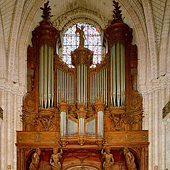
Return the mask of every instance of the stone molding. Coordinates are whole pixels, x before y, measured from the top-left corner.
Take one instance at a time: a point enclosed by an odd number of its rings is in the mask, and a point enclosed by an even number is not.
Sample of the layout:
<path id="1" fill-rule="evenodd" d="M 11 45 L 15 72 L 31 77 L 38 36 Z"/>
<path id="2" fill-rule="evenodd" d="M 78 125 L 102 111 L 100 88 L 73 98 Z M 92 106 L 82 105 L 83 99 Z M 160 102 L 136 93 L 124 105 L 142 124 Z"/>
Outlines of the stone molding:
<path id="1" fill-rule="evenodd" d="M 144 9 L 145 17 L 147 26 L 148 34 L 149 49 L 150 49 L 149 51 L 151 59 L 151 79 L 153 79 L 157 78 L 158 74 L 157 76 L 157 69 L 158 71 L 157 65 L 158 61 L 157 60 L 158 56 L 158 52 L 156 46 L 157 48 L 156 43 L 155 31 L 154 26 L 153 15 L 151 7 L 151 2 L 148 0 L 142 0 L 143 5 Z"/>
<path id="2" fill-rule="evenodd" d="M 77 23 L 78 22 L 83 22 L 87 21 L 88 22 L 94 26 L 99 29 L 104 29 L 108 26 L 109 22 L 109 20 L 100 14 L 94 11 L 92 11 L 83 7 L 79 7 L 75 9 L 67 12 L 63 14 L 58 17 L 53 19 L 53 26 L 58 30 L 60 30 L 65 31 L 66 29 L 67 28 L 73 24 Z"/>
<path id="3" fill-rule="evenodd" d="M 20 95 L 24 95 L 26 92 L 26 87 L 24 86 L 22 86 L 18 83 L 13 82 L 11 81 L 7 81 L 7 79 L 0 79 L 0 89 L 2 89 L 6 91 L 10 91 L 14 93 L 16 93 Z"/>
<path id="4" fill-rule="evenodd" d="M 142 85 L 138 85 L 138 87 L 139 91 L 143 94 L 152 92 L 156 90 L 163 89 L 165 89 L 169 84 L 170 86 L 170 74 L 166 74 L 165 76 L 162 76 L 157 79 L 154 79 L 153 81 L 146 83 L 148 84 Z"/>

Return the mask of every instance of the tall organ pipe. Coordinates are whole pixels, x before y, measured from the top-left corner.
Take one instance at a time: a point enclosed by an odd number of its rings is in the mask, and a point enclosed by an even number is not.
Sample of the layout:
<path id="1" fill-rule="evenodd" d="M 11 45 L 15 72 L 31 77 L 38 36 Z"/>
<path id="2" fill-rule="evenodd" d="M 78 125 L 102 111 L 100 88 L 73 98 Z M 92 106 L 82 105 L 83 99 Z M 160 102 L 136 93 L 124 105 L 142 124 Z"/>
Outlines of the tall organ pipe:
<path id="1" fill-rule="evenodd" d="M 47 83 L 47 75 L 48 77 L 47 70 L 47 60 L 48 56 L 47 45 L 45 45 L 44 56 L 44 107 L 47 108 L 47 86 L 48 88 Z"/>
<path id="2" fill-rule="evenodd" d="M 118 107 L 124 104 L 125 102 L 125 49 L 123 45 L 119 43 L 118 43 L 114 45 L 113 46 L 111 50 L 111 65 L 110 63 L 111 71 L 110 75 L 111 81 L 111 87 L 110 85 L 111 91 L 111 96 L 110 94 L 111 100 L 111 104 L 114 106 L 118 106 Z"/>
<path id="3" fill-rule="evenodd" d="M 77 74 L 78 72 L 77 77 L 77 90 L 78 88 L 77 93 L 77 98 L 79 103 L 81 102 L 85 103 L 85 107 L 87 104 L 87 66 L 83 65 L 85 64 L 80 64 L 77 68 Z"/>
<path id="4" fill-rule="evenodd" d="M 51 67 L 52 63 L 51 59 L 52 61 L 52 56 L 51 58 L 52 55 L 51 54 L 52 52 L 50 48 L 48 48 L 49 55 L 48 60 L 48 105 L 50 108 L 51 104 L 52 90 L 51 81 L 52 83 L 52 72 Z"/>
<path id="5" fill-rule="evenodd" d="M 57 93 L 57 105 L 58 105 L 61 99 L 63 94 L 64 94 L 64 97 L 67 103 L 69 104 L 73 104 L 74 102 L 74 76 L 70 75 L 69 74 L 62 71 L 58 69 L 57 70 L 57 88 L 56 86 L 57 90 L 56 89 Z"/>
<path id="6" fill-rule="evenodd" d="M 107 68 L 106 68 L 102 70 L 98 73 L 90 76 L 90 87 L 91 85 L 90 92 L 90 103 L 95 103 L 96 100 L 99 96 L 101 92 L 103 100 L 103 101 L 107 106 Z"/>
<path id="7" fill-rule="evenodd" d="M 50 47 L 46 45 L 42 45 L 40 49 L 40 53 L 39 70 L 39 90 L 40 106 L 45 108 L 49 107 L 53 107 L 54 95 L 54 81 L 53 64 L 53 48 Z"/>
<path id="8" fill-rule="evenodd" d="M 125 49 L 123 45 L 121 45 L 121 66 L 122 70 L 121 75 L 121 104 L 122 106 L 125 102 Z"/>
<path id="9" fill-rule="evenodd" d="M 43 45 L 40 49 L 40 55 L 39 70 L 39 75 L 40 73 L 39 78 L 39 92 L 40 102 L 40 106 L 44 107 L 43 106 L 44 101 L 43 96 L 43 78 L 44 74 L 42 74 L 44 71 L 44 67 L 43 69 L 44 61 L 43 63 L 44 59 L 43 55 L 44 56 L 43 54 L 44 50 L 44 47 Z"/>

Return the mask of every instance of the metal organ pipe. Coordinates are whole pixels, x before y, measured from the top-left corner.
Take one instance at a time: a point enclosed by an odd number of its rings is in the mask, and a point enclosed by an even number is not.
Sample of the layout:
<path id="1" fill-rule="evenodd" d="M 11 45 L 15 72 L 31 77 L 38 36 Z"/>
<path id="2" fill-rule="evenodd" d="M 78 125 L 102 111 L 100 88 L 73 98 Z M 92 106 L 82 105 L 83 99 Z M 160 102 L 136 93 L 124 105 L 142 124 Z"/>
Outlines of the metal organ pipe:
<path id="1" fill-rule="evenodd" d="M 111 101 L 111 105 L 115 106 L 119 106 L 118 107 L 124 104 L 125 102 L 125 48 L 122 44 L 118 43 L 114 45 L 113 46 L 111 50 L 111 55 L 110 59 L 111 63 L 110 65 L 111 69 L 110 75 L 111 81 L 111 95 L 110 93 Z"/>
<path id="2" fill-rule="evenodd" d="M 48 53 L 47 49 L 47 45 L 45 45 L 44 56 L 44 107 L 47 108 L 47 86 L 48 88 L 47 83 L 47 57 L 48 59 L 47 54 L 48 54 L 47 51 Z"/>
<path id="3" fill-rule="evenodd" d="M 90 76 L 90 88 L 91 86 L 90 91 L 90 103 L 95 103 L 97 96 L 98 98 L 101 92 L 103 100 L 103 101 L 107 106 L 107 68 L 106 68 L 102 70 L 98 73 Z"/>
<path id="4" fill-rule="evenodd" d="M 43 53 L 44 47 L 43 45 L 40 49 L 40 55 L 39 70 L 39 91 L 40 105 L 41 106 L 43 107 L 44 100 L 43 97 L 43 76 L 44 76 L 43 72 L 44 70 L 43 65 L 44 63 L 43 62 L 44 58 L 42 57 L 44 56 Z"/>
<path id="5" fill-rule="evenodd" d="M 119 108 L 120 104 L 120 100 L 121 90 L 120 92 L 121 88 L 120 90 L 121 84 L 120 71 L 121 71 L 120 68 L 120 56 L 121 58 L 120 54 L 121 56 L 119 45 L 121 44 L 117 43 L 116 45 L 117 59 L 117 63 L 116 61 L 117 67 L 117 105 Z"/>
<path id="6" fill-rule="evenodd" d="M 40 49 L 40 53 L 39 70 L 39 92 L 40 106 L 45 108 L 49 107 L 53 107 L 54 95 L 54 81 L 53 64 L 53 48 L 52 48 L 47 45 L 42 45 Z"/>
<path id="7" fill-rule="evenodd" d="M 122 70 L 121 75 L 121 104 L 122 106 L 125 102 L 125 49 L 123 45 L 121 45 L 121 66 Z"/>
<path id="8" fill-rule="evenodd" d="M 74 76 L 73 76 L 58 69 L 57 70 L 57 88 L 56 86 L 57 90 L 57 105 L 58 105 L 61 99 L 63 94 L 64 94 L 64 97 L 67 103 L 69 104 L 73 104 L 74 102 Z"/>
<path id="9" fill-rule="evenodd" d="M 87 66 L 83 65 L 85 64 L 79 64 L 81 65 L 77 66 L 77 74 L 78 72 L 77 77 L 77 98 L 79 103 L 82 102 L 86 105 L 84 106 L 87 106 Z"/>
<path id="10" fill-rule="evenodd" d="M 51 63 L 52 57 L 51 59 L 52 54 L 51 56 L 52 50 L 51 52 L 50 48 L 48 48 L 49 55 L 48 60 L 48 105 L 50 108 L 51 104 L 52 90 L 51 81 L 52 83 L 52 72 L 51 68 L 52 62 Z"/>

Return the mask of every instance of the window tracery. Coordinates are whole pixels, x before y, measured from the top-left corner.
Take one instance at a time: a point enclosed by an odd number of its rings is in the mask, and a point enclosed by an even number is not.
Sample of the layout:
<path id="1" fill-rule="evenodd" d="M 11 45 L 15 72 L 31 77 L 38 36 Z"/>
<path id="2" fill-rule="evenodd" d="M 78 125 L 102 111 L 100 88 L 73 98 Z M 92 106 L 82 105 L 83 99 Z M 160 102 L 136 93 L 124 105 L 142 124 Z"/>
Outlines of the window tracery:
<path id="1" fill-rule="evenodd" d="M 79 28 L 82 26 L 84 26 L 84 29 L 83 29 L 85 36 L 85 42 L 84 47 L 89 49 L 89 50 L 93 51 L 93 64 L 96 64 L 101 62 L 102 48 L 101 33 L 93 26 L 87 23 L 80 22 L 80 23 L 75 24 L 67 29 L 67 30 L 63 35 L 63 61 L 69 65 L 71 65 L 71 51 L 74 51 L 77 47 L 78 49 L 79 43 L 79 34 L 75 34 L 76 30 L 76 24 Z"/>

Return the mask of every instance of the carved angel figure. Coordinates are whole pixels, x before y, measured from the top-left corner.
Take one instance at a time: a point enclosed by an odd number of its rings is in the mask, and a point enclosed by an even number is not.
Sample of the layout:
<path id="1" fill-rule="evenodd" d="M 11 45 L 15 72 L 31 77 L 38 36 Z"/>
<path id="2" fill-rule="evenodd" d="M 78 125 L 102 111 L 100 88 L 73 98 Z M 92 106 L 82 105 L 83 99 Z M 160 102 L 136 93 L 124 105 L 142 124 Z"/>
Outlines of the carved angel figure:
<path id="1" fill-rule="evenodd" d="M 75 31 L 76 34 L 79 33 L 80 40 L 79 43 L 79 47 L 84 47 L 85 35 L 83 30 L 84 28 L 84 26 L 81 26 L 81 29 L 77 27 L 79 26 L 76 25 L 76 33 Z"/>
<path id="2" fill-rule="evenodd" d="M 37 170 L 37 169 L 39 165 L 39 163 L 40 157 L 39 157 L 41 153 L 41 151 L 38 147 L 35 152 L 32 156 L 32 161 L 29 167 L 29 170 Z"/>
<path id="3" fill-rule="evenodd" d="M 53 154 L 51 156 L 50 161 L 51 167 L 52 165 L 52 170 L 61 170 L 60 158 L 63 156 L 61 156 L 63 153 L 62 149 L 60 149 L 60 153 L 58 153 L 59 149 L 57 148 L 53 148 Z"/>
<path id="4" fill-rule="evenodd" d="M 103 148 L 101 152 L 101 153 L 105 159 L 104 164 L 103 162 L 103 166 L 104 170 L 111 170 L 112 168 L 113 162 L 114 164 L 114 159 L 112 154 L 110 153 L 111 149 L 110 147 L 106 147 L 105 149 L 105 153 Z"/>
<path id="5" fill-rule="evenodd" d="M 125 147 L 123 151 L 125 156 L 126 163 L 128 170 L 137 170 L 136 167 L 136 165 L 134 161 L 135 159 L 134 155 L 131 153 L 127 147 Z"/>

